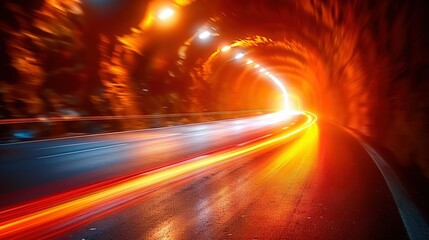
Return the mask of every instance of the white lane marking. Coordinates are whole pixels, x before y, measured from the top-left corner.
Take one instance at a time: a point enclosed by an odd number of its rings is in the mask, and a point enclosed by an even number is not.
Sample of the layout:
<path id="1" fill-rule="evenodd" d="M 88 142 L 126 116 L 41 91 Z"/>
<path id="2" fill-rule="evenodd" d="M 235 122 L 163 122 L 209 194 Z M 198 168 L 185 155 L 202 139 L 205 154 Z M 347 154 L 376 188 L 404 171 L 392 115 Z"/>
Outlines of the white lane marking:
<path id="1" fill-rule="evenodd" d="M 25 145 L 42 142 L 48 142 L 60 140 L 73 139 L 83 138 L 100 137 L 111 135 L 119 135 L 129 133 L 136 133 L 140 132 L 140 133 L 157 131 L 168 130 L 166 129 L 177 128 L 179 131 L 182 128 L 186 128 L 194 126 L 205 125 L 214 125 L 226 123 L 227 124 L 234 120 L 234 119 L 222 119 L 206 122 L 198 123 L 194 123 L 172 126 L 158 127 L 143 129 L 134 130 L 120 131 L 105 133 L 89 134 L 85 134 L 77 136 L 61 137 L 50 139 L 45 139 L 26 141 L 20 142 L 4 143 L 0 143 L 0 147 L 6 146 L 21 145 Z M 236 120 L 239 119 L 247 119 L 249 120 L 261 118 L 261 116 L 261 115 L 256 115 L 255 116 L 245 117 L 235 119 Z M 262 115 L 263 117 L 268 115 Z M 270 115 L 272 114 L 267 114 Z"/>
<path id="2" fill-rule="evenodd" d="M 128 145 L 124 143 L 120 144 L 106 146 L 95 148 L 88 149 L 76 151 L 63 153 L 51 155 L 45 156 L 37 157 L 38 159 L 42 159 L 58 157 L 63 156 L 75 154 L 87 152 L 99 150 L 111 148 L 123 146 Z"/>
<path id="3" fill-rule="evenodd" d="M 107 133 L 87 134 L 76 136 L 65 137 L 61 137 L 50 139 L 44 139 L 28 141 L 8 143 L 0 143 L 0 147 L 7 146 L 19 145 L 23 145 L 42 142 L 47 142 L 61 140 L 70 139 L 87 138 L 112 135 L 119 135 L 129 133 L 140 133 L 157 131 L 168 130 L 166 129 L 176 128 L 179 130 L 182 128 L 192 127 L 193 126 L 219 124 L 224 123 L 228 123 L 232 121 L 231 119 L 223 119 L 217 120 L 207 122 L 197 123 L 193 123 L 173 126 L 157 127 L 144 129 L 132 130 L 112 132 Z M 258 116 L 244 117 L 241 119 L 250 119 L 260 117 Z"/>
<path id="4" fill-rule="evenodd" d="M 6 146 L 21 145 L 26 145 L 35 143 L 46 142 L 52 142 L 61 140 L 76 139 L 84 138 L 101 137 L 112 135 L 118 135 L 132 133 L 143 133 L 148 132 L 161 131 L 166 129 L 175 128 L 186 127 L 192 125 L 203 124 L 207 124 L 205 123 L 195 123 L 193 124 L 182 125 L 154 128 L 142 129 L 136 130 L 132 130 L 113 132 L 107 133 L 89 134 L 85 134 L 76 136 L 62 137 L 46 139 L 35 140 L 18 142 L 6 143 L 0 143 L 0 147 Z M 225 121 L 223 120 L 219 120 L 219 122 L 221 121 Z M 181 133 L 176 133 L 179 134 L 183 134 Z M 214 121 L 212 122 L 216 122 L 218 121 Z"/>
<path id="5" fill-rule="evenodd" d="M 246 145 L 250 143 L 254 142 L 261 139 L 268 138 L 266 137 L 272 136 L 272 134 L 268 134 L 266 135 L 265 135 L 261 137 L 259 137 L 255 139 L 242 143 L 235 145 L 237 146 L 241 146 Z"/>
<path id="6" fill-rule="evenodd" d="M 368 144 L 359 136 L 350 130 L 346 129 L 351 135 L 355 137 L 371 157 L 375 163 L 382 174 L 392 194 L 397 207 L 399 211 L 401 217 L 406 229 L 408 235 L 411 240 L 425 240 L 429 239 L 429 227 L 425 220 L 423 216 L 420 212 L 417 207 L 411 199 L 406 189 L 399 178 L 388 164 L 380 155 L 377 151 Z"/>
<path id="7" fill-rule="evenodd" d="M 41 150 L 52 149 L 66 147 L 76 146 L 92 144 L 99 143 L 107 143 L 112 141 L 94 141 L 92 142 L 88 142 L 80 143 L 70 144 L 60 145 L 45 147 L 40 148 L 36 148 L 36 150 Z"/>
<path id="8" fill-rule="evenodd" d="M 87 142 L 71 144 L 60 145 L 45 147 L 40 148 L 36 148 L 36 150 L 42 150 L 60 148 L 64 147 L 77 146 L 86 145 L 98 143 L 106 143 L 113 142 L 113 140 L 109 141 L 99 141 Z M 180 135 L 183 133 L 174 133 L 172 134 L 160 134 L 159 136 L 147 137 L 142 137 L 141 139 L 129 141 L 125 141 L 124 143 L 129 143 L 141 141 L 150 140 L 161 138 L 162 138 L 173 136 Z"/>
<path id="9" fill-rule="evenodd" d="M 129 141 L 121 141 L 124 143 L 132 143 L 145 141 L 158 139 L 170 137 L 180 135 L 182 135 L 182 133 L 174 133 L 172 134 L 164 134 L 160 136 L 156 136 L 143 138 Z"/>

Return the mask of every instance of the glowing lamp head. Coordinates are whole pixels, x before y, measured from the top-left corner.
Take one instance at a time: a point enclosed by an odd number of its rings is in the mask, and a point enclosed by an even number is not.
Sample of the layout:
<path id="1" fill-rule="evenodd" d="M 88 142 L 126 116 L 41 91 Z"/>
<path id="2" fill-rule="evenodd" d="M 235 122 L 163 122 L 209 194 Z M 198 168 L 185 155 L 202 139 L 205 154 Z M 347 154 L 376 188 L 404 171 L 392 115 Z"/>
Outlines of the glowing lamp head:
<path id="1" fill-rule="evenodd" d="M 225 46 L 221 48 L 222 53 L 223 52 L 226 52 L 230 50 L 231 48 L 231 46 Z"/>
<path id="2" fill-rule="evenodd" d="M 199 39 L 202 39 L 203 40 L 208 38 L 213 34 L 209 31 L 203 31 L 203 32 L 199 34 Z"/>
<path id="3" fill-rule="evenodd" d="M 163 9 L 158 15 L 158 18 L 163 21 L 170 19 L 174 14 L 175 13 L 173 9 L 169 8 L 165 8 L 167 9 Z"/>
<path id="4" fill-rule="evenodd" d="M 242 59 L 244 56 L 244 54 L 243 53 L 239 53 L 237 54 L 236 54 L 234 58 L 238 60 L 238 59 Z"/>

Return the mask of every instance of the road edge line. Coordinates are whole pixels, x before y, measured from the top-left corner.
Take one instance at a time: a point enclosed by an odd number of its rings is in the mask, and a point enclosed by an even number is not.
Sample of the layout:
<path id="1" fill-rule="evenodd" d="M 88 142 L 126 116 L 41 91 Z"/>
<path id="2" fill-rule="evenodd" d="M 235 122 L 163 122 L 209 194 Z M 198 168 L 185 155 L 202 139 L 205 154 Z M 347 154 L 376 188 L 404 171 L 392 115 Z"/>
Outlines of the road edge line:
<path id="1" fill-rule="evenodd" d="M 356 133 L 346 128 L 344 129 L 353 136 L 361 145 L 370 156 L 382 174 L 389 188 L 398 209 L 408 235 L 411 240 L 425 240 L 429 239 L 429 228 L 425 219 L 415 204 L 411 199 L 411 197 L 399 178 L 394 171 L 378 152 Z"/>

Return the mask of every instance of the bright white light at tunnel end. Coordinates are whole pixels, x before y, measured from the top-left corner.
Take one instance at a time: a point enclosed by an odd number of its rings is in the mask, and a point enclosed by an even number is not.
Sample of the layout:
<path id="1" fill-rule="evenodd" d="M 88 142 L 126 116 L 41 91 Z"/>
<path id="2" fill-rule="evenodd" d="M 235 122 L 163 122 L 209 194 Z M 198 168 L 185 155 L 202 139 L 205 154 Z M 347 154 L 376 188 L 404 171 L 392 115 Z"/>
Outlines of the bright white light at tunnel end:
<path id="1" fill-rule="evenodd" d="M 288 120 L 296 116 L 302 115 L 305 113 L 301 111 L 292 110 L 288 109 L 282 109 L 275 113 L 274 112 L 274 116 L 279 119 L 282 120 Z"/>
<path id="2" fill-rule="evenodd" d="M 278 124 L 278 123 L 289 120 L 294 117 L 294 116 L 304 114 L 301 112 L 286 110 L 279 110 L 279 111 L 262 116 L 261 118 L 256 121 L 259 123 L 254 125 L 262 125 L 260 126 L 269 125 Z"/>

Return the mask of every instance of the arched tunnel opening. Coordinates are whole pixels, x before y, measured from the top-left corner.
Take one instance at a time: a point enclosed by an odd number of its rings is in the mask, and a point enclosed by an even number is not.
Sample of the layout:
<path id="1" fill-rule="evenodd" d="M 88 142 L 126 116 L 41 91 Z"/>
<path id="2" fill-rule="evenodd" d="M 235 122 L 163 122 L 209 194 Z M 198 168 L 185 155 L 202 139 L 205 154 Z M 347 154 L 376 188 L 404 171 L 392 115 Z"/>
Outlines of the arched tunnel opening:
<path id="1" fill-rule="evenodd" d="M 255 72 L 234 62 L 233 53 L 224 53 L 218 49 L 222 44 L 232 44 L 231 52 L 246 52 L 246 56 L 264 65 L 283 80 L 291 95 L 291 102 L 300 107 L 317 113 L 329 119 L 356 130 L 387 147 L 396 156 L 399 166 L 422 173 L 427 179 L 429 175 L 427 143 L 428 135 L 428 62 L 424 55 L 428 48 L 428 34 L 425 30 L 427 5 L 422 2 L 397 1 L 381 2 L 350 1 L 346 3 L 338 1 L 219 1 L 218 11 L 210 21 L 220 36 L 214 47 L 212 55 L 204 60 L 204 65 L 198 72 L 202 74 L 202 79 L 211 84 L 219 102 L 219 107 L 229 106 L 243 108 L 273 107 L 271 98 L 277 94 Z M 231 39 L 229 43 L 224 39 Z"/>
<path id="2" fill-rule="evenodd" d="M 381 1 L 253 0 L 215 0 L 137 1 L 71 1 L 67 3 L 52 0 L 29 4 L 25 1 L 6 1 L 2 3 L 1 75 L 3 115 L 12 119 L 17 104 L 13 99 L 18 98 L 25 103 L 26 111 L 35 115 L 47 112 L 54 108 L 53 99 L 61 95 L 70 95 L 75 98 L 77 108 L 88 109 L 89 114 L 109 113 L 117 115 L 277 108 L 282 98 L 277 88 L 255 69 L 255 64 L 260 64 L 283 81 L 289 92 L 289 100 L 294 108 L 312 111 L 324 118 L 355 130 L 386 148 L 394 156 L 395 164 L 428 184 L 429 175 L 429 80 L 429 53 L 428 4 L 424 1 L 407 1 L 403 0 Z M 172 5 L 179 12 L 174 24 L 157 24 L 155 13 L 162 4 Z M 212 38 L 205 41 L 198 40 L 198 32 L 203 26 L 212 32 Z M 237 62 L 233 55 L 242 51 L 247 59 L 252 59 L 254 64 L 250 66 L 245 61 Z M 73 92 L 58 81 L 74 86 Z M 220 51 L 225 44 L 232 48 L 226 52 Z M 109 106 L 101 111 L 98 105 Z"/>

